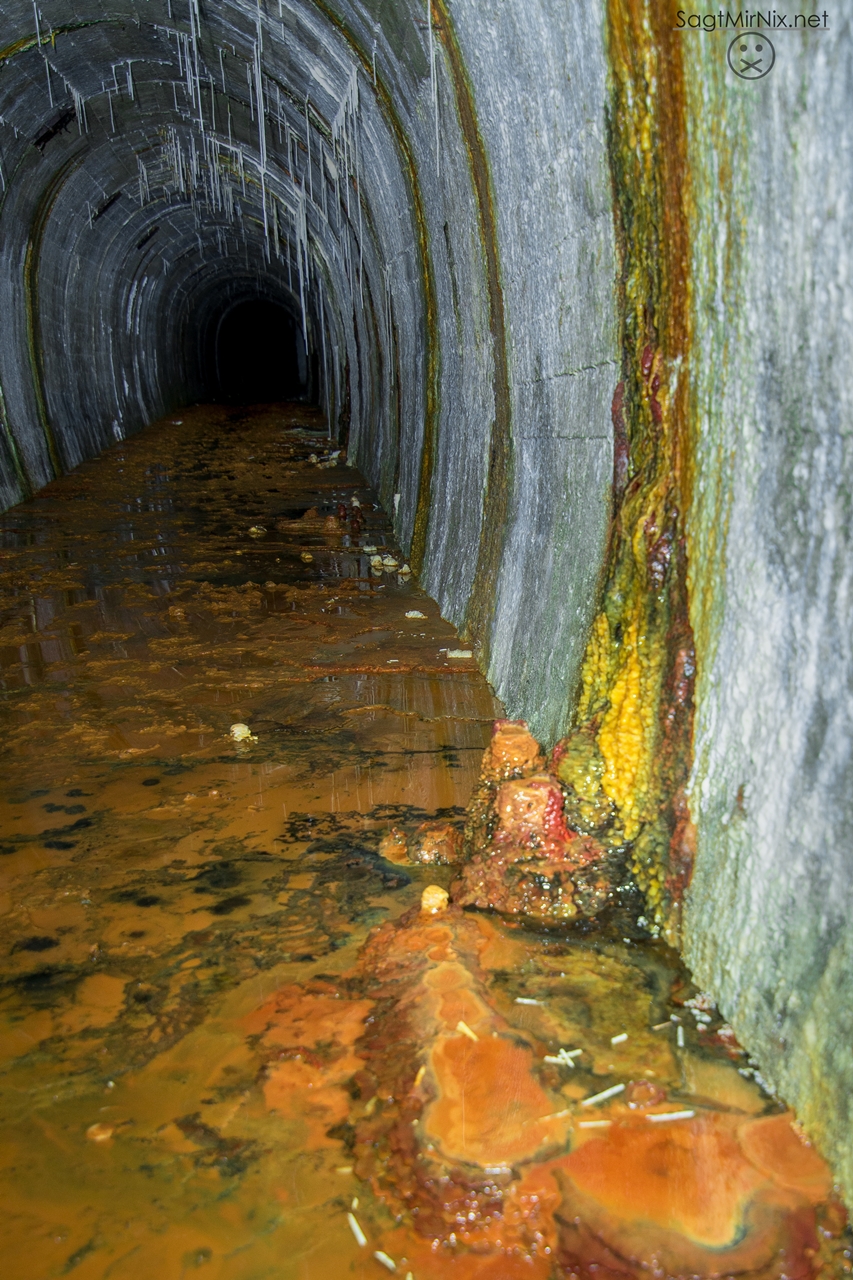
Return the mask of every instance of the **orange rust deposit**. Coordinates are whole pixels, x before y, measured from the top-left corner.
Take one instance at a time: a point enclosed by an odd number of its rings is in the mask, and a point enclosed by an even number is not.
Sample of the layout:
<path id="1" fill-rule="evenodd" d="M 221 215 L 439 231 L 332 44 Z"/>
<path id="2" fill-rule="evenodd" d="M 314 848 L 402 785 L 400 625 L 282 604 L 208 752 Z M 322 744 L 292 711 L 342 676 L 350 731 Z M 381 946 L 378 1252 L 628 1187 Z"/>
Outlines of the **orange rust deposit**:
<path id="1" fill-rule="evenodd" d="M 522 776 L 539 771 L 545 764 L 544 754 L 524 721 L 495 721 L 492 739 L 484 755 L 482 769 L 483 776 L 490 781 Z"/>
<path id="2" fill-rule="evenodd" d="M 825 1165 L 793 1130 L 790 1115 L 776 1110 L 755 1120 L 733 1106 L 714 1111 L 707 1098 L 686 1109 L 677 1076 L 657 1082 L 638 1079 L 595 1112 L 559 1095 L 559 1076 L 546 1066 L 548 1047 L 518 1009 L 541 1001 L 507 1001 L 507 971 L 486 970 L 481 963 L 494 946 L 494 927 L 452 908 L 437 922 L 412 913 L 373 932 L 352 972 L 343 975 L 334 993 L 283 993 L 254 1016 L 251 1025 L 265 1025 L 264 1042 L 300 1044 L 301 1053 L 285 1074 L 293 1113 L 324 1114 L 345 1131 L 346 1156 L 357 1174 L 415 1233 L 410 1239 L 400 1227 L 382 1234 L 382 1246 L 422 1260 L 426 1275 L 440 1275 L 416 1241 L 423 1235 L 448 1263 L 460 1260 L 459 1275 L 504 1274 L 478 1269 L 488 1257 L 508 1259 L 522 1251 L 536 1265 L 548 1256 L 560 1268 L 545 1275 L 592 1275 L 607 1265 L 619 1276 L 642 1276 L 657 1264 L 676 1276 L 718 1276 L 720 1269 L 754 1277 L 815 1276 L 819 1223 L 829 1222 L 830 1183 Z M 350 1112 L 342 1127 L 330 1086 L 343 1075 L 344 1065 L 353 1065 Z M 274 1087 L 282 1068 L 273 1065 L 266 1090 L 270 1106 L 281 1096 Z M 537 946 L 528 940 L 526 969 L 537 972 Z M 559 977 L 574 981 L 571 953 Z M 330 1035 L 334 1008 L 339 1009 L 336 1034 Z"/>
<path id="3" fill-rule="evenodd" d="M 620 1223 L 638 1224 L 647 1237 L 654 1229 L 681 1236 L 713 1251 L 729 1247 L 739 1239 L 746 1205 L 765 1180 L 739 1149 L 729 1121 L 714 1114 L 667 1124 L 616 1123 L 606 1134 L 588 1141 L 563 1162 L 562 1167 L 577 1192 Z"/>
<path id="4" fill-rule="evenodd" d="M 461 905 L 492 909 L 532 920 L 563 923 L 579 916 L 595 916 L 612 897 L 611 883 L 618 871 L 598 840 L 569 828 L 566 821 L 564 792 L 558 777 L 544 771 L 544 757 L 524 722 L 496 723 L 491 744 L 484 757 L 480 784 L 469 806 L 465 840 L 469 858 L 453 888 L 454 899 Z M 497 757 L 512 760 L 512 769 L 495 768 L 496 748 L 508 735 L 514 750 L 507 752 L 499 746 Z M 506 772 L 520 772 L 522 776 L 503 781 Z M 524 748 L 515 751 L 515 744 L 520 742 Z"/>
<path id="5" fill-rule="evenodd" d="M 362 543 L 399 556 L 387 521 L 355 469 L 310 461 L 322 444 L 310 411 L 195 409 L 121 445 L 2 519 L 9 555 L 1 655 L 11 699 L 2 707 L 10 750 L 0 790 L 7 980 L 3 986 L 2 1186 L 7 1224 L 3 1262 L 13 1276 L 184 1277 L 202 1266 L 226 1280 L 272 1275 L 318 1280 L 395 1274 L 419 1280 L 679 1280 L 737 1275 L 740 1280 L 835 1280 L 850 1240 L 826 1167 L 755 1077 L 732 1032 L 668 947 L 637 923 L 643 906 L 620 854 L 595 836 L 613 817 L 587 777 L 587 744 L 547 759 L 524 722 L 507 720 L 480 672 L 444 661 L 459 638 L 409 576 L 374 572 Z"/>
<path id="6" fill-rule="evenodd" d="M 439 1039 L 429 1057 L 429 1069 L 437 1091 L 437 1100 L 427 1108 L 423 1122 L 424 1134 L 447 1159 L 484 1166 L 508 1166 L 531 1159 L 549 1146 L 563 1144 L 568 1126 L 565 1117 L 551 1118 L 548 1110 L 554 1105 L 530 1072 L 533 1054 L 496 1035 L 472 1043 L 469 1037 L 461 1035 Z"/>
<path id="7" fill-rule="evenodd" d="M 813 1267 L 818 1251 L 819 1227 L 809 1194 L 799 1193 L 757 1167 L 738 1139 L 738 1119 L 730 1115 L 714 1113 L 664 1126 L 635 1123 L 614 1124 L 605 1136 L 592 1139 L 554 1167 L 564 1195 L 559 1215 L 562 1226 L 560 1259 L 564 1267 L 615 1265 L 619 1274 L 640 1274 L 657 1265 L 668 1275 L 709 1277 L 723 1274 L 804 1277 L 822 1273 Z M 790 1118 L 780 1114 L 769 1121 L 790 1128 Z"/>
<path id="8" fill-rule="evenodd" d="M 782 1186 L 803 1194 L 813 1203 L 821 1203 L 831 1194 L 832 1186 L 828 1168 L 813 1148 L 797 1133 L 788 1116 L 783 1114 L 763 1118 L 743 1124 L 738 1133 L 740 1145 L 750 1161 L 769 1178 Z"/>
<path id="9" fill-rule="evenodd" d="M 422 823 L 416 831 L 412 839 L 409 855 L 413 862 L 425 864 L 451 864 L 459 861 L 461 852 L 461 840 L 459 831 L 450 823 Z"/>

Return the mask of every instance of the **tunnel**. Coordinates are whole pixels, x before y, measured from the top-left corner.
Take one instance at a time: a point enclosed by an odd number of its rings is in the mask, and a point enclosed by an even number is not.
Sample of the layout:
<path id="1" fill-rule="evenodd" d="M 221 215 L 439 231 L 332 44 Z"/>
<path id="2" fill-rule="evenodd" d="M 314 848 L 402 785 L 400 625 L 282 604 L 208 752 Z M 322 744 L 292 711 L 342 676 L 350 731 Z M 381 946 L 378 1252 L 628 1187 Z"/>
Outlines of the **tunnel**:
<path id="1" fill-rule="evenodd" d="M 197 578 L 229 566 L 216 618 L 238 617 L 244 599 L 272 600 L 280 558 L 248 568 L 263 539 L 309 529 L 287 598 L 324 563 L 326 533 L 370 549 L 359 573 L 379 589 L 383 555 L 394 565 L 387 592 L 419 590 L 410 617 L 441 628 L 440 669 L 470 660 L 480 720 L 523 722 L 535 742 L 519 769 L 556 779 L 583 835 L 619 857 L 647 942 L 679 956 L 713 1006 L 771 1105 L 792 1107 L 805 1151 L 829 1162 L 839 1204 L 851 1204 L 853 774 L 850 628 L 853 317 L 850 252 L 853 236 L 853 47 L 849 6 L 779 20 L 756 10 L 686 13 L 668 0 L 527 1 L 415 0 L 4 0 L 0 75 L 0 453 L 9 675 L 3 696 L 18 753 L 36 750 L 38 713 L 17 711 L 19 692 L 53 677 L 33 636 L 53 626 L 54 610 L 15 570 L 14 557 L 98 502 L 86 467 L 126 464 L 146 493 L 123 499 L 120 554 L 136 539 L 131 510 L 163 513 L 144 536 L 167 570 L 145 579 L 177 636 L 187 611 L 173 596 L 183 554 L 163 486 L 217 474 L 228 500 L 193 491 L 188 510 L 210 517 Z M 172 1145 L 195 1142 L 198 1167 L 243 1168 L 262 1137 L 235 1147 L 186 1103 Z M 97 630 L 118 662 L 134 628 L 98 577 L 61 587 L 66 611 L 96 598 L 111 615 Z M 265 739 L 237 715 L 253 695 L 235 676 L 234 753 Z M 351 865 L 380 892 L 398 874 L 361 850 Z M 266 731 L 268 740 L 297 741 L 297 694 Z M 6 950 L 35 967 L 42 927 L 31 923 Z M 16 982 L 83 980 L 48 957 Z M 485 833 L 455 791 L 436 818 Z M 107 658 L 87 678 L 89 706 L 109 706 Z M 309 465 L 341 490 L 285 489 Z M 180 679 L 181 650 L 164 644 L 157 670 Z M 168 774 L 151 768 L 151 794 L 185 767 L 176 748 Z M 200 1267 L 211 1254 L 201 1235 L 179 1255 Z M 538 1276 L 579 1274 L 563 1229 L 561 1269 Z M 63 813 L 84 783 L 57 781 Z M 325 1049 L 313 1047 L 297 1071 L 319 1070 Z M 371 685 L 370 717 L 394 698 Z M 314 820 L 285 813 L 298 841 Z M 486 1052 L 460 1012 L 461 1039 Z M 287 423 L 288 443 L 271 443 L 272 422 Z M 474 1276 L 515 1277 L 508 1261 Z M 78 543 L 71 540 L 59 560 L 77 568 Z M 351 1141 L 344 1112 L 327 1130 Z M 740 55 L 741 39 L 770 42 L 767 48 Z M 216 866 L 236 866 L 224 836 Z M 245 544 L 222 540 L 239 519 Z M 385 837 L 398 830 L 386 796 Z M 392 1270 L 384 1245 L 370 1264 Z M 333 823 L 319 852 L 333 856 Z M 324 602 L 311 635 L 328 624 Z"/>
<path id="2" fill-rule="evenodd" d="M 259 299 L 235 304 L 216 322 L 212 358 L 209 364 L 204 391 L 204 399 L 220 398 L 234 403 L 295 401 L 306 394 L 308 388 L 307 365 L 305 349 L 293 318 L 284 307 L 269 301 Z"/>

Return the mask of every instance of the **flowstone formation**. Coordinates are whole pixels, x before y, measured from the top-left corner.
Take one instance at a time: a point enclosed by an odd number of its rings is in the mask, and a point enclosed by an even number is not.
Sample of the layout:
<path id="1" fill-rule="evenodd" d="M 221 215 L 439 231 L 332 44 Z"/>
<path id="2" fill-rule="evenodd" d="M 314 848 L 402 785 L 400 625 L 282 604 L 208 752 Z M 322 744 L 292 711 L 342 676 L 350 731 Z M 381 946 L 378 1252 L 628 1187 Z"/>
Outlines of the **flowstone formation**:
<path id="1" fill-rule="evenodd" d="M 472 799 L 466 831 L 466 844 L 470 857 L 453 889 L 453 899 L 461 906 L 472 906 L 545 922 L 569 921 L 580 915 L 592 917 L 607 903 L 614 866 L 603 844 L 567 823 L 563 788 L 555 775 L 548 771 L 540 748 L 523 722 L 497 722 L 491 743 L 485 754 L 480 785 Z"/>
<path id="2" fill-rule="evenodd" d="M 564 923 L 581 916 L 592 918 L 613 898 L 614 885 L 624 876 L 624 860 L 586 830 L 580 809 L 575 815 L 566 809 L 568 790 L 548 765 L 544 753 L 523 721 L 495 721 L 492 739 L 483 756 L 480 780 L 469 805 L 463 833 L 447 822 L 423 823 L 409 838 L 395 828 L 384 839 L 380 850 L 392 861 L 437 865 L 459 865 L 459 872 L 450 889 L 454 903 L 463 907 L 476 907 L 539 923 Z M 555 756 L 558 766 L 563 757 L 559 751 Z"/>
<path id="3" fill-rule="evenodd" d="M 342 1172 L 359 1180 L 347 1217 L 357 1242 L 387 1267 L 423 1279 L 451 1274 L 467 1280 L 555 1280 L 566 1277 L 701 1277 L 735 1273 L 758 1280 L 830 1278 L 843 1251 L 844 1212 L 832 1197 L 830 1173 L 786 1112 L 735 1070 L 738 1048 L 705 999 L 688 996 L 689 986 L 653 955 L 618 953 L 612 942 L 547 941 L 500 919 L 451 904 L 441 886 L 429 885 L 419 906 L 374 929 L 350 972 L 281 989 L 245 1022 L 266 1062 L 264 1093 L 268 1107 L 286 1117 L 304 1117 L 309 1146 L 344 1143 Z M 706 1019 L 684 1037 L 690 1011 Z"/>
<path id="4" fill-rule="evenodd" d="M 497 721 L 462 832 L 448 822 L 423 823 L 409 835 L 395 827 L 382 840 L 381 853 L 395 862 L 449 869 L 450 889 L 427 884 L 419 906 L 373 930 L 352 970 L 340 979 L 280 992 L 250 1020 L 271 1055 L 265 1094 L 270 1107 L 299 1108 L 294 1088 L 310 1088 L 327 1109 L 328 1137 L 343 1140 L 351 1170 L 398 1223 L 382 1232 L 377 1256 L 425 1277 L 452 1263 L 458 1276 L 511 1277 L 520 1262 L 533 1277 L 633 1276 L 708 1277 L 731 1273 L 768 1280 L 829 1276 L 843 1249 L 844 1212 L 832 1197 L 830 1173 L 787 1111 L 749 1078 L 743 1052 L 706 995 L 695 992 L 672 952 L 637 929 L 618 892 L 625 875 L 625 860 L 573 823 L 604 824 L 592 801 L 561 782 L 523 722 Z M 549 762 L 559 770 L 572 758 L 564 745 Z M 352 1229 L 368 1239 L 358 1218 Z"/>

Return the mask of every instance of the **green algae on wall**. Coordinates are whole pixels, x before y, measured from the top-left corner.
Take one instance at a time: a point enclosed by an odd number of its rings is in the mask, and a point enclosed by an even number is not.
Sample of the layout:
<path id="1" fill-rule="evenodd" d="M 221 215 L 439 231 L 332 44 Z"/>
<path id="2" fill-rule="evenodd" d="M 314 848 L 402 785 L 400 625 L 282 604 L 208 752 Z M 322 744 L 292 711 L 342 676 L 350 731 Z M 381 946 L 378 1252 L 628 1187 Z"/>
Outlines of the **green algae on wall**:
<path id="1" fill-rule="evenodd" d="M 629 846 L 631 865 L 656 926 L 677 940 L 682 896 L 692 863 L 692 831 L 684 796 L 690 749 L 694 665 L 692 635 L 687 615 L 685 513 L 690 494 L 689 389 L 687 359 L 691 349 L 689 278 L 689 175 L 687 156 L 685 91 L 680 47 L 665 8 L 648 0 L 611 0 L 607 11 L 612 84 L 609 120 L 609 143 L 621 271 L 622 377 L 612 403 L 615 443 L 614 512 L 601 609 L 595 619 L 582 670 L 575 731 L 557 748 L 558 771 L 572 793 L 576 821 L 616 844 Z"/>
<path id="2" fill-rule="evenodd" d="M 736 79 L 726 68 L 727 35 L 682 39 L 688 102 L 688 150 L 694 197 L 691 224 L 694 353 L 690 373 L 695 422 L 695 484 L 688 521 L 690 615 L 698 653 L 694 765 L 689 797 L 697 828 L 696 870 L 685 902 L 684 949 L 699 982 L 711 990 L 770 1085 L 795 1108 L 805 1129 L 833 1165 L 850 1201 L 853 1190 L 850 1099 L 853 1095 L 853 1011 L 849 996 L 853 949 L 850 926 L 851 736 L 849 608 L 853 401 L 849 376 L 853 347 L 851 312 L 842 302 L 850 282 L 850 168 L 838 160 L 850 150 L 850 20 L 840 16 L 832 32 L 777 38 L 774 72 L 755 84 Z"/>

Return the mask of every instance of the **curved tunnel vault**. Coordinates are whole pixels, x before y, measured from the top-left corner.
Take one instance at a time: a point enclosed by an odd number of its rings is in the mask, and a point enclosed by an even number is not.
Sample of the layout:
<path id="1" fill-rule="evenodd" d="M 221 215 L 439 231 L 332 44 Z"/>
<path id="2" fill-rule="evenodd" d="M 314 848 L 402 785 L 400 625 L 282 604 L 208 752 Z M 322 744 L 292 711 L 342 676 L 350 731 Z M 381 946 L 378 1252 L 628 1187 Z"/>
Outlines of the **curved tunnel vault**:
<path id="1" fill-rule="evenodd" d="M 376 339 L 391 329 L 391 295 L 405 319 L 403 342 L 420 335 L 420 265 L 404 252 L 415 240 L 397 150 L 374 97 L 360 94 L 359 64 L 345 36 L 311 6 L 271 14 L 256 5 L 199 6 L 194 0 L 181 14 L 170 5 L 148 6 L 144 16 L 117 6 L 68 24 L 66 5 L 38 10 L 39 30 L 25 5 L 16 16 L 19 38 L 3 51 L 4 176 L 3 233 L 6 297 L 15 330 L 3 348 L 8 498 L 35 488 L 106 444 L 210 387 L 199 339 L 214 314 L 253 296 L 278 297 L 299 320 L 302 350 L 322 354 L 322 385 L 314 390 L 335 423 L 349 377 L 354 439 L 392 403 L 386 386 L 389 345 Z M 416 376 L 403 387 L 401 412 L 410 428 L 418 419 L 422 389 Z M 398 198 L 392 203 L 381 198 L 383 187 Z"/>
<path id="2" fill-rule="evenodd" d="M 9 319 L 0 347 L 3 427 L 0 488 L 6 506 L 177 405 L 211 394 L 217 326 L 229 308 L 264 299 L 294 315 L 306 367 L 303 387 L 394 514 L 397 533 L 447 617 L 468 630 L 498 691 L 552 740 L 564 727 L 579 666 L 606 531 L 612 448 L 608 408 L 617 351 L 613 306 L 614 251 L 603 135 L 574 129 L 580 110 L 603 114 L 605 85 L 601 15 L 583 14 L 580 45 L 545 7 L 532 21 L 509 14 L 510 37 L 491 28 L 473 3 L 446 7 L 382 0 L 336 6 L 299 0 L 155 0 L 75 10 L 47 0 L 36 9 L 22 1 L 4 6 L 6 42 L 0 53 L 0 305 Z M 497 91 L 503 70 L 534 88 L 545 65 L 565 101 L 556 139 L 545 112 L 519 140 L 506 128 L 513 111 Z M 482 80 L 482 59 L 498 77 L 476 110 L 471 75 Z"/>

